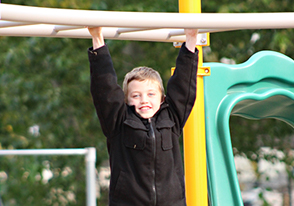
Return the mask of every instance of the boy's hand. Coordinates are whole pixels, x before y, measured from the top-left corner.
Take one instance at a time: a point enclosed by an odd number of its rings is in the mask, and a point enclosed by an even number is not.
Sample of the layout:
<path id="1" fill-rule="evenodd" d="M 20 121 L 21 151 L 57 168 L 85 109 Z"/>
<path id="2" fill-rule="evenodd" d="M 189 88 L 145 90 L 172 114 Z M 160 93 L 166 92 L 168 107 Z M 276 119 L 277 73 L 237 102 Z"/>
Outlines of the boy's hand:
<path id="1" fill-rule="evenodd" d="M 101 47 L 105 45 L 104 40 L 104 38 L 102 32 L 102 27 L 91 27 L 93 28 L 87 27 L 90 34 L 91 34 L 92 38 L 93 46 L 93 50 L 94 50 Z"/>
<path id="2" fill-rule="evenodd" d="M 195 51 L 196 43 L 197 41 L 198 29 L 185 29 L 186 39 L 186 48 L 189 50 L 194 53 Z"/>

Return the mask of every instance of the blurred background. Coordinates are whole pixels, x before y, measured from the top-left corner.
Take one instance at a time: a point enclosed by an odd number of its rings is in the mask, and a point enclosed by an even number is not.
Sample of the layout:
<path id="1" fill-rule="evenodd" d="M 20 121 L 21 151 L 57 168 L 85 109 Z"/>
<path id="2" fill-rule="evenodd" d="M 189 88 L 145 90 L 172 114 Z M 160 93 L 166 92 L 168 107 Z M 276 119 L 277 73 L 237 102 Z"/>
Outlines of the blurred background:
<path id="1" fill-rule="evenodd" d="M 93 42 L 89 39 L 50 38 L 30 37 L 0 37 L 0 149 L 80 148 L 95 147 L 97 151 L 97 197 L 98 205 L 107 206 L 109 177 L 108 158 L 105 138 L 102 133 L 94 108 L 89 90 L 90 84 L 87 50 Z M 294 158 L 294 129 L 282 121 L 271 119 L 255 121 L 237 117 L 231 117 L 230 124 L 232 143 L 244 205 L 276 205 L 291 206 L 292 189 Z M 84 156 L 0 156 L 0 206 L 33 206 L 48 205 L 59 206 L 86 205 Z M 262 50 L 278 51 L 294 59 L 294 29 L 283 29 L 281 30 L 245 30 L 210 34 L 210 47 L 204 47 L 204 62 L 221 62 L 231 64 L 238 64 L 244 62 L 255 53 Z M 179 50 L 169 43 L 106 40 L 110 50 L 118 77 L 119 84 L 121 84 L 125 74 L 133 68 L 142 65 L 151 67 L 159 71 L 166 85 Z M 155 12 L 178 12 L 178 2 L 174 0 L 98 0 L 94 1 L 84 0 L 2 0 L 2 3 L 45 7 L 96 10 Z M 294 1 L 288 0 L 202 0 L 202 12 L 223 13 L 270 12 L 292 12 L 294 7 Z"/>

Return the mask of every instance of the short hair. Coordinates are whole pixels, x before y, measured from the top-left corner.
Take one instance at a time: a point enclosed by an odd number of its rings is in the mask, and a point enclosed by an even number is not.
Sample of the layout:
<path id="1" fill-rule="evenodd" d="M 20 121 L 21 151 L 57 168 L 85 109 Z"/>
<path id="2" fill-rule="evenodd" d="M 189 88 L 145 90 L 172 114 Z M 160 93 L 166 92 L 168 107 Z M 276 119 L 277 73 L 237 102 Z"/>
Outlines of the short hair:
<path id="1" fill-rule="evenodd" d="M 128 85 L 131 81 L 135 80 L 142 81 L 146 80 L 150 80 L 158 82 L 162 97 L 161 99 L 163 100 L 164 98 L 164 89 L 161 76 L 160 75 L 157 71 L 151 68 L 144 66 L 140 66 L 142 67 L 137 67 L 132 70 L 126 74 L 123 83 L 123 91 L 125 95 L 125 102 L 127 102 L 128 92 Z"/>

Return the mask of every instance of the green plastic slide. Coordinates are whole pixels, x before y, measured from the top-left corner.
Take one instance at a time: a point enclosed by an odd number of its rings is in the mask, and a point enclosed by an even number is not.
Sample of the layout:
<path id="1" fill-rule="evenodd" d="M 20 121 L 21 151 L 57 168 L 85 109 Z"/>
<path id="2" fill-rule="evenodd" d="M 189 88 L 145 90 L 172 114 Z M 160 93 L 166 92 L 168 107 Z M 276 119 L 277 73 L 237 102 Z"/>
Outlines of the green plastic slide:
<path id="1" fill-rule="evenodd" d="M 206 63 L 202 66 L 210 66 L 212 75 L 204 77 L 205 110 L 207 153 L 208 188 L 209 190 L 210 204 L 214 206 L 238 206 L 243 204 L 235 166 L 230 135 L 229 122 L 230 115 L 236 115 L 251 119 L 275 118 L 285 122 L 294 127 L 294 61 L 290 58 L 282 54 L 271 51 L 261 51 L 252 56 L 249 60 L 244 63 L 236 65 L 230 65 L 219 63 Z"/>

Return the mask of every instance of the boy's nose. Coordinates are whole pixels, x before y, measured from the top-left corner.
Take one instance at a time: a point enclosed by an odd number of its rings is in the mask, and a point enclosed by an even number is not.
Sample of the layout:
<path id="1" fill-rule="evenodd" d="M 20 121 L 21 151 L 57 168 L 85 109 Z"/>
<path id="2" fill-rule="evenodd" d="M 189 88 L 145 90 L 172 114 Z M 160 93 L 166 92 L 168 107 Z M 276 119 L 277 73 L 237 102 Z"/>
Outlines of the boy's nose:
<path id="1" fill-rule="evenodd" d="M 148 101 L 147 100 L 147 96 L 146 95 L 142 95 L 141 100 L 141 105 L 143 103 L 147 103 Z"/>

